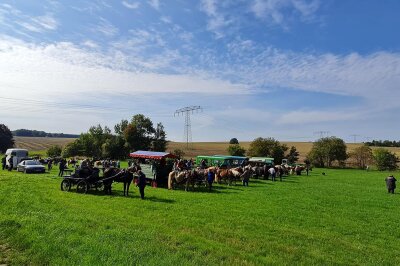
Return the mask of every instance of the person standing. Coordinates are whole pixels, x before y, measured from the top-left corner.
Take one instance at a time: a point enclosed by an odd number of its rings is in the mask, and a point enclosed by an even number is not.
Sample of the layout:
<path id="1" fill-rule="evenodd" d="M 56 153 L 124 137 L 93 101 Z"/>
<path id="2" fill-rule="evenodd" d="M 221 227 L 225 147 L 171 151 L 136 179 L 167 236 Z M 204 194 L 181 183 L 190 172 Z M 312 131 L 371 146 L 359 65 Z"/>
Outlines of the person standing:
<path id="1" fill-rule="evenodd" d="M 59 172 L 58 176 L 62 177 L 64 174 L 65 167 L 66 165 L 66 161 L 63 159 L 62 158 L 59 164 Z"/>
<path id="2" fill-rule="evenodd" d="M 144 173 L 140 170 L 138 172 L 138 179 L 137 186 L 139 189 L 140 195 L 142 200 L 143 198 L 144 200 L 144 192 L 146 185 L 146 177 Z"/>
<path id="3" fill-rule="evenodd" d="M 271 177 L 272 181 L 275 181 L 276 175 L 276 171 L 274 167 L 272 166 L 271 166 L 268 171 Z"/>
<path id="4" fill-rule="evenodd" d="M 245 168 L 244 172 L 243 173 L 242 175 L 241 173 L 242 183 L 243 181 L 243 186 L 248 186 L 250 175 L 250 170 L 249 168 Z"/>
<path id="5" fill-rule="evenodd" d="M 12 171 L 13 167 L 13 156 L 11 156 L 8 161 L 9 164 L 8 171 Z"/>
<path id="6" fill-rule="evenodd" d="M 213 183 L 215 178 L 215 174 L 213 170 L 211 168 L 208 172 L 207 180 L 209 187 L 209 191 L 213 190 L 212 189 L 212 183 Z"/>
<path id="7" fill-rule="evenodd" d="M 6 166 L 6 159 L 5 155 L 2 159 L 1 164 L 2 162 L 2 170 L 4 170 Z"/>
<path id="8" fill-rule="evenodd" d="M 385 180 L 388 191 L 388 193 L 394 194 L 394 191 L 396 187 L 396 181 L 397 181 L 393 175 L 391 175 L 387 177 L 386 176 Z"/>
<path id="9" fill-rule="evenodd" d="M 48 170 L 49 172 L 52 168 L 52 161 L 50 158 L 48 161 Z"/>

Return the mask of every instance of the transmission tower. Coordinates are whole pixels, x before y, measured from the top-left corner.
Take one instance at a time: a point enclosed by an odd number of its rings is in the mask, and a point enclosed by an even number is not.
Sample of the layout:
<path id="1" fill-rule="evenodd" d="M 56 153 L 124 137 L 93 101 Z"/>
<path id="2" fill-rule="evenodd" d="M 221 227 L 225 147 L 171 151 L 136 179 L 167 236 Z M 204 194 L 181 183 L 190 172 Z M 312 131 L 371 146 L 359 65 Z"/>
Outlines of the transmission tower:
<path id="1" fill-rule="evenodd" d="M 353 137 L 354 141 L 355 144 L 357 141 L 357 137 L 361 136 L 357 134 L 353 134 L 349 136 Z"/>
<path id="2" fill-rule="evenodd" d="M 313 135 L 319 135 L 319 138 L 323 138 L 326 134 L 326 137 L 328 137 L 330 132 L 328 131 L 317 131 L 313 133 L 315 134 Z"/>
<path id="3" fill-rule="evenodd" d="M 185 115 L 184 135 L 184 140 L 186 143 L 186 148 L 189 149 L 189 143 L 190 145 L 192 141 L 191 124 L 190 115 L 194 113 L 196 111 L 197 113 L 200 109 L 201 112 L 202 108 L 199 106 L 189 106 L 177 110 L 175 111 L 174 116 L 179 116 L 180 114 Z"/>

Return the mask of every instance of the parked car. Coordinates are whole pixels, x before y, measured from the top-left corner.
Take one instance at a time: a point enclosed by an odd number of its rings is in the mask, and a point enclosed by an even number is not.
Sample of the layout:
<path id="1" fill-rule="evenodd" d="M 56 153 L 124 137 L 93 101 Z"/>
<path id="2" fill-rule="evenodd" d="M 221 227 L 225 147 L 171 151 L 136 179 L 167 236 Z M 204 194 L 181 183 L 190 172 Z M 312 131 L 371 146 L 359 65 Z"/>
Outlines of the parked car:
<path id="1" fill-rule="evenodd" d="M 44 173 L 45 171 L 45 166 L 41 165 L 39 161 L 35 160 L 25 160 L 20 163 L 19 163 L 17 167 L 17 171 L 27 173 Z"/>

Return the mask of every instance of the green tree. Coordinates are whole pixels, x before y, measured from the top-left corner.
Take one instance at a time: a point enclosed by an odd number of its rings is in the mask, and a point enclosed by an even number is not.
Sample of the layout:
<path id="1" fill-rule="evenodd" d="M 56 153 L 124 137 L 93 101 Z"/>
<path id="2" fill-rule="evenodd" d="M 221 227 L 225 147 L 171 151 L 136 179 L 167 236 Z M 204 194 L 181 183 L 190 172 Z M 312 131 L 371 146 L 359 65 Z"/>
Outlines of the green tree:
<path id="1" fill-rule="evenodd" d="M 377 169 L 381 171 L 388 170 L 395 170 L 398 168 L 397 163 L 398 159 L 396 155 L 388 150 L 383 148 L 379 148 L 375 150 L 374 149 L 373 155 Z"/>
<path id="2" fill-rule="evenodd" d="M 58 145 L 53 145 L 55 146 L 52 146 L 48 148 L 46 153 L 48 157 L 57 157 L 61 156 L 62 152 L 62 147 Z"/>
<path id="3" fill-rule="evenodd" d="M 229 142 L 229 144 L 239 144 L 239 142 L 237 138 L 232 138 Z"/>
<path id="4" fill-rule="evenodd" d="M 261 157 L 273 157 L 275 162 L 281 162 L 284 157 L 285 152 L 289 149 L 288 148 L 285 144 L 279 144 L 281 143 L 273 138 L 262 138 L 261 137 L 254 139 L 251 143 L 249 149 L 247 153 L 248 156 Z"/>
<path id="5" fill-rule="evenodd" d="M 85 155 L 85 151 L 84 148 L 81 143 L 80 139 L 76 139 L 76 140 L 70 143 L 65 146 L 62 152 L 62 157 L 65 158 L 76 156 L 81 156 Z"/>
<path id="6" fill-rule="evenodd" d="M 288 162 L 289 164 L 293 164 L 297 162 L 298 160 L 299 153 L 296 148 L 295 146 L 291 146 L 291 147 L 287 156 Z"/>
<path id="7" fill-rule="evenodd" d="M 132 121 L 128 124 L 123 132 L 126 142 L 128 143 L 131 150 L 151 150 L 151 144 L 153 139 L 153 135 L 155 132 L 152 121 L 147 117 L 142 114 L 138 114 L 132 117 Z"/>
<path id="8" fill-rule="evenodd" d="M 175 149 L 172 153 L 174 155 L 179 159 L 184 157 L 185 153 L 183 150 L 179 149 Z"/>
<path id="9" fill-rule="evenodd" d="M 129 151 L 126 147 L 124 137 L 120 136 L 111 135 L 110 137 L 106 139 L 104 143 L 102 145 L 102 156 L 103 158 L 122 159 L 126 158 Z"/>
<path id="10" fill-rule="evenodd" d="M 365 169 L 367 165 L 371 163 L 373 160 L 373 155 L 372 150 L 369 146 L 365 145 L 362 146 L 355 148 L 354 151 L 349 153 L 349 158 L 353 159 L 358 167 L 362 169 Z"/>
<path id="11" fill-rule="evenodd" d="M 14 147 L 15 142 L 14 141 L 13 136 L 11 132 L 7 126 L 3 124 L 0 124 L 0 151 L 1 153 L 5 153 L 7 149 Z"/>
<path id="12" fill-rule="evenodd" d="M 345 143 L 342 139 L 335 137 L 325 137 L 327 138 L 322 138 L 314 142 L 313 146 L 311 150 L 307 156 L 307 159 L 311 161 L 315 165 L 319 167 L 331 167 L 333 162 L 337 161 L 342 165 L 347 158 L 347 152 L 346 154 L 347 147 Z"/>
<path id="13" fill-rule="evenodd" d="M 152 150 L 155 151 L 160 151 L 164 152 L 166 150 L 167 146 L 166 133 L 162 124 L 163 123 L 158 123 L 156 128 L 155 130 L 154 137 L 152 143 Z"/>
<path id="14" fill-rule="evenodd" d="M 233 156 L 244 156 L 246 151 L 245 149 L 238 144 L 232 144 L 234 145 L 230 145 L 227 149 L 228 153 Z"/>

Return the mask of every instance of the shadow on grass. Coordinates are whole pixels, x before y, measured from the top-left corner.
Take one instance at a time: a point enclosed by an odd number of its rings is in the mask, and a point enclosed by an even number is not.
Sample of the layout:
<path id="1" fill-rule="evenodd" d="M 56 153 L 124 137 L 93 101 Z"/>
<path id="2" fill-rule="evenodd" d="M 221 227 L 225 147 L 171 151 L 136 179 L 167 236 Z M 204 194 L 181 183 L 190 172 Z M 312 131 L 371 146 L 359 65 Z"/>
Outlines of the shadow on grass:
<path id="1" fill-rule="evenodd" d="M 150 197 L 145 197 L 144 200 L 153 201 L 151 202 L 167 203 L 171 204 L 176 202 L 176 201 L 171 199 L 159 198 L 152 196 Z"/>

